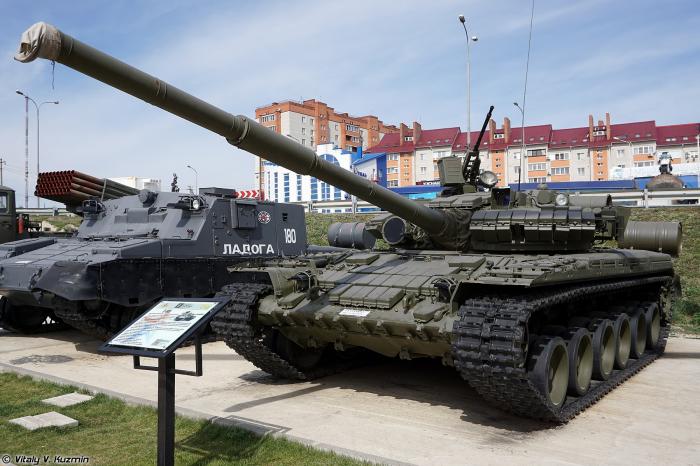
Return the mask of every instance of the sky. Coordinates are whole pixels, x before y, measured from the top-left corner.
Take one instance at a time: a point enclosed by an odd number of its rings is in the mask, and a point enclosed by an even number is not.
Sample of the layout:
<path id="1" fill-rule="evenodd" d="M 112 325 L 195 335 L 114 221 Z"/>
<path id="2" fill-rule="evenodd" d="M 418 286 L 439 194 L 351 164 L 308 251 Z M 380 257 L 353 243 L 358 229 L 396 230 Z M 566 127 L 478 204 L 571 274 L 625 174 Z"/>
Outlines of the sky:
<path id="1" fill-rule="evenodd" d="M 60 104 L 41 107 L 41 171 L 76 169 L 99 177 L 137 176 L 161 179 L 166 190 L 175 172 L 182 188 L 196 183 L 188 164 L 197 169 L 199 186 L 253 188 L 253 157 L 229 145 L 224 139 L 63 66 L 40 60 L 25 65 L 12 60 L 22 32 L 38 20 L 51 23 L 66 33 L 232 113 L 253 116 L 256 107 L 283 100 L 320 99 L 340 111 L 356 115 L 375 114 L 389 124 L 418 120 L 424 129 L 458 126 L 466 130 L 466 41 L 457 15 L 465 14 L 470 34 L 480 39 L 472 45 L 472 129 L 479 127 L 490 104 L 495 106 L 494 119 L 500 124 L 506 115 L 519 127 L 520 115 L 512 101 L 522 101 L 531 3 L 525 0 L 457 1 L 370 0 L 336 1 L 226 1 L 176 0 L 139 2 L 123 0 L 24 1 L 0 0 L 0 156 L 4 161 L 3 182 L 17 190 L 20 203 L 24 203 L 25 123 L 24 100 L 14 92 L 19 88 L 38 102 L 60 100 Z M 671 0 L 536 0 L 526 108 L 526 125 L 551 124 L 555 127 L 586 126 L 589 112 L 599 119 L 610 111 L 613 123 L 656 119 L 657 124 L 700 122 L 700 9 L 695 1 Z M 36 116 L 30 103 L 30 192 L 36 180 Z"/>

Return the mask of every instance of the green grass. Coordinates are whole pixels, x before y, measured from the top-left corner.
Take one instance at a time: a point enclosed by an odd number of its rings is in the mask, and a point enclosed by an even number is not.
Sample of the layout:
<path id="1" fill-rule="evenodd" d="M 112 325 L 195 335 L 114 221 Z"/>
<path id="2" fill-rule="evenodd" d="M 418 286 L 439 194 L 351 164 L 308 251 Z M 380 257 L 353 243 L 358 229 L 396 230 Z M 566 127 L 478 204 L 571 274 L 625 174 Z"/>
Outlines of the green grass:
<path id="1" fill-rule="evenodd" d="M 100 394 L 92 400 L 68 408 L 59 408 L 41 403 L 42 399 L 80 390 L 7 373 L 0 373 L 0 454 L 88 456 L 91 464 L 138 465 L 155 465 L 157 445 L 156 441 L 157 417 L 155 409 L 146 407 L 134 407 Z M 243 430 L 185 418 L 176 417 L 175 463 L 179 465 L 260 465 L 297 464 L 324 465 L 328 464 L 355 465 L 363 463 L 328 452 L 319 451 L 294 442 L 268 436 L 262 437 Z M 13 418 L 44 413 L 53 410 L 78 420 L 81 425 L 71 428 L 47 428 L 31 432 L 6 421 Z"/>

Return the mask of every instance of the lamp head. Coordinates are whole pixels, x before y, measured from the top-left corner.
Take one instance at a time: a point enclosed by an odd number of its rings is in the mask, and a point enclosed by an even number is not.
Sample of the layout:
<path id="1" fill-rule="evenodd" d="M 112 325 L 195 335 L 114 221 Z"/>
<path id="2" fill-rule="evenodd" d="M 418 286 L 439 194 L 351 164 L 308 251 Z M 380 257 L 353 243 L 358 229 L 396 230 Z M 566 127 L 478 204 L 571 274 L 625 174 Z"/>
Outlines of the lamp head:
<path id="1" fill-rule="evenodd" d="M 460 14 L 459 17 L 458 16 L 460 22 L 464 24 L 466 20 L 465 19 L 464 15 Z"/>
<path id="2" fill-rule="evenodd" d="M 16 90 L 15 92 L 20 95 L 24 96 L 23 92 L 19 90 Z"/>

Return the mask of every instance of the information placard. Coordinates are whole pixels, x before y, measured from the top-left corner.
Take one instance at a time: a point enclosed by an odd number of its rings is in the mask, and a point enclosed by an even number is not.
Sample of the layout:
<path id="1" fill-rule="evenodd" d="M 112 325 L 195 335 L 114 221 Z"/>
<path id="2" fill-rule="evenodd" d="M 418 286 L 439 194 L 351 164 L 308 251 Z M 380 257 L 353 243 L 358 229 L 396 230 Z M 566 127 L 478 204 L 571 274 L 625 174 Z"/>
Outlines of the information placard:
<path id="1" fill-rule="evenodd" d="M 126 353 L 130 348 L 134 350 L 133 354 L 138 354 L 138 351 L 153 353 L 167 352 L 174 349 L 183 339 L 188 337 L 213 316 L 223 304 L 221 299 L 213 298 L 194 299 L 190 298 L 163 299 L 130 324 L 100 348 L 105 351 Z"/>

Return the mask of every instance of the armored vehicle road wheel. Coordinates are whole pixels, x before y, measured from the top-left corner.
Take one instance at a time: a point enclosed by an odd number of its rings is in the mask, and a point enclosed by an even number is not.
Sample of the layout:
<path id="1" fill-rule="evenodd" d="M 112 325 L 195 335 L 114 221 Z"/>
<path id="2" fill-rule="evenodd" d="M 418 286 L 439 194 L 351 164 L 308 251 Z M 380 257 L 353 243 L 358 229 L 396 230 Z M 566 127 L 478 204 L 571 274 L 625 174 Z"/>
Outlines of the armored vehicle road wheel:
<path id="1" fill-rule="evenodd" d="M 661 330 L 661 316 L 658 304 L 652 303 L 648 305 L 645 313 L 647 324 L 647 339 L 646 343 L 648 349 L 654 349 L 658 346 Z"/>
<path id="2" fill-rule="evenodd" d="M 585 328 L 573 328 L 568 331 L 564 338 L 567 343 L 567 348 L 569 359 L 569 385 L 568 392 L 573 395 L 580 396 L 586 393 L 590 386 L 593 369 L 593 358 L 594 360 L 592 341 L 590 332 Z"/>
<path id="3" fill-rule="evenodd" d="M 630 328 L 631 336 L 630 357 L 638 359 L 642 356 L 646 348 L 647 328 L 645 313 L 640 309 L 630 315 Z"/>
<path id="4" fill-rule="evenodd" d="M 593 351 L 593 377 L 597 380 L 607 380 L 613 372 L 616 352 L 616 341 L 614 329 L 612 322 L 608 319 L 598 319 L 592 323 L 593 335 L 592 341 Z"/>
<path id="5" fill-rule="evenodd" d="M 531 351 L 530 362 L 530 379 L 544 397 L 549 404 L 556 408 L 560 408 L 565 401 L 569 382 L 569 360 L 566 343 L 559 337 L 544 336 L 538 339 Z"/>
<path id="6" fill-rule="evenodd" d="M 616 316 L 613 316 L 613 326 L 615 338 L 615 369 L 625 369 L 629 359 L 632 341 L 629 316 L 625 313 L 621 313 Z"/>

